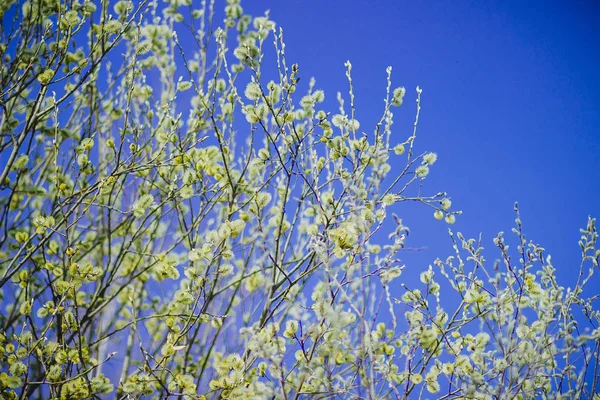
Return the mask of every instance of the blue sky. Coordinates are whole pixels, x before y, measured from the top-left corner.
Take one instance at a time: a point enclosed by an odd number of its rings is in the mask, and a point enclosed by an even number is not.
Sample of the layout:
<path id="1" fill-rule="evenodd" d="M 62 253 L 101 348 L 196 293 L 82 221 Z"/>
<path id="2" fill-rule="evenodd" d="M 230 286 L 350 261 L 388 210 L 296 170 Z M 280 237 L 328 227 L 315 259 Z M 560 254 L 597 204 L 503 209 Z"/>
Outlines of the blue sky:
<path id="1" fill-rule="evenodd" d="M 347 98 L 348 85 L 344 73 L 344 61 L 352 61 L 357 114 L 362 130 L 370 133 L 382 112 L 385 83 L 385 67 L 393 66 L 393 85 L 408 88 L 404 106 L 395 112 L 394 136 L 400 143 L 410 135 L 414 116 L 414 89 L 418 84 L 423 90 L 417 149 L 438 152 L 438 159 L 426 181 L 426 191 L 432 194 L 444 189 L 452 197 L 454 208 L 464 210 L 452 229 L 473 237 L 482 232 L 488 261 L 500 255 L 493 248 L 492 239 L 498 231 L 510 232 L 515 216 L 512 205 L 518 200 L 527 237 L 541 244 L 552 254 L 560 283 L 566 286 L 574 284 L 580 260 L 579 229 L 585 226 L 588 215 L 600 217 L 600 110 L 600 80 L 597 76 L 600 64 L 600 27 L 595 23 L 600 15 L 600 6 L 591 2 L 439 1 L 412 2 L 389 0 L 246 0 L 242 3 L 247 13 L 258 16 L 266 9 L 271 9 L 271 17 L 284 31 L 288 61 L 299 63 L 303 85 L 314 76 L 318 87 L 325 90 L 328 110 L 336 111 L 335 93 L 340 90 Z M 405 279 L 416 281 L 419 273 L 438 256 L 444 258 L 452 252 L 446 223 L 434 220 L 430 209 L 412 205 L 403 205 L 394 210 L 412 230 L 407 246 L 428 248 L 421 252 L 401 254 L 407 265 Z"/>
<path id="2" fill-rule="evenodd" d="M 298 61 L 302 78 L 316 77 L 317 87 L 325 90 L 331 111 L 336 109 L 335 92 L 348 96 L 343 64 L 348 58 L 352 63 L 358 116 L 362 130 L 369 131 L 381 114 L 386 65 L 393 66 L 393 83 L 407 87 L 405 105 L 395 113 L 395 134 L 399 142 L 408 137 L 414 116 L 414 87 L 423 87 L 422 108 L 417 149 L 437 151 L 439 158 L 426 182 L 430 194 L 445 189 L 450 195 L 456 208 L 464 212 L 453 227 L 470 237 L 483 233 L 489 261 L 500 255 L 493 249 L 492 238 L 499 231 L 509 232 L 514 225 L 513 203 L 518 200 L 526 234 L 552 254 L 559 280 L 565 287 L 573 284 L 580 260 L 579 229 L 585 226 L 588 215 L 600 216 L 600 113 L 596 105 L 600 104 L 600 41 L 600 28 L 594 23 L 600 14 L 600 7 L 590 2 L 449 2 L 281 0 L 244 2 L 245 11 L 255 15 L 270 8 L 272 18 L 283 29 L 289 63 Z M 397 209 L 411 230 L 408 246 L 429 248 L 415 255 L 404 254 L 420 270 L 437 257 L 445 257 L 452 252 L 445 225 L 432 219 L 430 210 L 418 206 Z"/>

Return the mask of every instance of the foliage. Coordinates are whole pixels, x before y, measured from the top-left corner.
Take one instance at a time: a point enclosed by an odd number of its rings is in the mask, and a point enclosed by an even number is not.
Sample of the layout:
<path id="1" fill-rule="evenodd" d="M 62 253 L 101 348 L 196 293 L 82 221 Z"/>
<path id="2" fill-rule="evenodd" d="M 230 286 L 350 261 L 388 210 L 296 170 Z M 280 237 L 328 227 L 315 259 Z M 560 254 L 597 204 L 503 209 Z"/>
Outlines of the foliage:
<path id="1" fill-rule="evenodd" d="M 593 306 L 596 297 L 585 297 L 600 257 L 593 218 L 582 232 L 582 260 L 578 284 L 567 291 L 556 282 L 551 261 L 542 247 L 526 241 L 517 218 L 515 263 L 501 233 L 494 241 L 502 259 L 490 266 L 483 256 L 481 242 L 451 234 L 456 254 L 421 272 L 421 287 L 409 288 L 400 282 L 404 268 L 397 256 L 404 248 L 408 229 L 392 211 L 405 202 L 418 202 L 451 225 L 458 214 L 444 191 L 429 197 L 421 189 L 438 155 L 414 149 L 422 90 L 416 89 L 416 119 L 409 137 L 392 136 L 393 109 L 404 104 L 405 88 L 393 88 L 389 67 L 382 114 L 371 135 L 361 132 L 355 106 L 351 63 L 345 65 L 349 88 L 348 103 L 338 94 L 339 112 L 326 111 L 323 93 L 312 79 L 302 95 L 297 64 L 287 63 L 283 34 L 266 15 L 254 18 L 245 14 L 238 0 L 203 1 L 196 10 L 188 0 L 172 0 L 164 6 L 156 2 L 27 0 L 1 2 L 0 87 L 0 185 L 0 297 L 0 391 L 3 398 L 194 398 L 396 398 L 435 396 L 442 398 L 578 398 L 591 395 L 598 387 L 599 315 Z M 446 299 L 459 299 L 454 309 L 443 306 L 442 288 Z M 578 330 L 580 321 L 587 320 L 592 330 Z M 181 98 L 191 104 L 184 115 Z"/>

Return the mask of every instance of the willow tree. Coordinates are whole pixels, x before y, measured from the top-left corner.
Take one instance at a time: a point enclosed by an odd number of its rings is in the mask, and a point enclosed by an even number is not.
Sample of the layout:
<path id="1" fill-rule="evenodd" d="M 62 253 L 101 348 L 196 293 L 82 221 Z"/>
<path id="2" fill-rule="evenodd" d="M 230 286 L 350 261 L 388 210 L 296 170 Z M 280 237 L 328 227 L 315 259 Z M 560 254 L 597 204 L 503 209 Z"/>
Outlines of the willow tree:
<path id="1" fill-rule="evenodd" d="M 489 266 L 483 257 L 480 242 L 451 234 L 456 253 L 424 270 L 399 262 L 409 228 L 402 224 L 403 202 L 417 202 L 430 209 L 434 218 L 453 224 L 457 214 L 445 192 L 427 195 L 423 185 L 438 155 L 415 148 L 422 91 L 406 94 L 417 109 L 402 107 L 406 89 L 392 85 L 390 67 L 382 75 L 381 115 L 375 127 L 361 128 L 355 107 L 351 62 L 344 64 L 349 89 L 338 95 L 339 109 L 329 111 L 315 80 L 299 82 L 299 66 L 287 61 L 282 30 L 266 15 L 255 17 L 245 14 L 238 0 L 193 2 L 184 0 L 166 2 L 28 0 L 2 2 L 0 89 L 0 293 L 0 391 L 3 398 L 75 399 L 94 398 L 407 398 L 427 397 L 454 398 L 581 398 L 598 389 L 598 314 L 585 290 L 599 264 L 593 218 L 582 232 L 580 279 L 571 291 L 558 285 L 545 249 L 526 241 L 517 218 L 515 262 L 501 235 L 494 239 L 502 260 Z M 394 111 L 416 113 L 407 137 L 393 130 Z M 420 274 L 420 287 L 405 286 L 401 275 L 405 269 Z M 442 298 L 457 298 L 457 308 L 445 309 Z M 583 314 L 593 330 L 577 330 Z"/>

